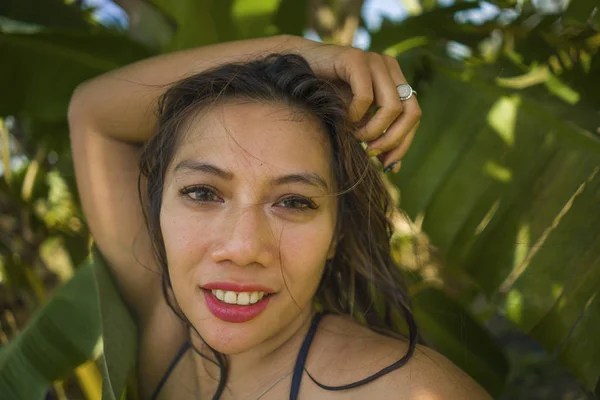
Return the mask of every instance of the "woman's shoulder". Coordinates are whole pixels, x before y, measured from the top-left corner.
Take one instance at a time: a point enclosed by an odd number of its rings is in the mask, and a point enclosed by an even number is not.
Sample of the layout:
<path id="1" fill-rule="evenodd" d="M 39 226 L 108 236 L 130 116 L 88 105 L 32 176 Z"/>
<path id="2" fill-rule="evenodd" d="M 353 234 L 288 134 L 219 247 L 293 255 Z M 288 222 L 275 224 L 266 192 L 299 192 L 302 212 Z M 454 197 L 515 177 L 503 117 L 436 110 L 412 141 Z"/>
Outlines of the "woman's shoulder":
<path id="1" fill-rule="evenodd" d="M 157 386 L 172 363 L 177 361 L 177 357 L 189 340 L 189 328 L 174 312 L 163 298 L 159 300 L 147 317 L 143 319 L 138 319 L 137 324 L 139 333 L 138 337 L 137 376 L 142 398 L 148 398 Z"/>
<path id="2" fill-rule="evenodd" d="M 382 394 L 394 395 L 399 390 L 407 390 L 408 398 L 413 399 L 431 400 L 446 399 L 491 400 L 490 395 L 476 382 L 467 374 L 444 356 L 436 351 L 425 346 L 418 345 L 413 355 L 404 367 L 392 372 L 386 378 L 381 380 L 379 387 Z M 388 347 L 392 352 L 393 344 Z"/>
<path id="3" fill-rule="evenodd" d="M 328 384 L 335 386 L 356 382 L 374 374 L 396 362 L 406 355 L 410 345 L 407 340 L 392 338 L 375 332 L 347 317 L 331 315 L 324 319 L 321 334 L 322 341 L 320 345 L 329 349 L 316 362 L 318 376 Z M 471 377 L 438 352 L 425 346 L 418 345 L 412 357 L 401 367 L 386 374 L 364 386 L 370 397 L 378 398 L 411 399 L 431 400 L 444 399 L 486 400 L 491 398 Z"/>

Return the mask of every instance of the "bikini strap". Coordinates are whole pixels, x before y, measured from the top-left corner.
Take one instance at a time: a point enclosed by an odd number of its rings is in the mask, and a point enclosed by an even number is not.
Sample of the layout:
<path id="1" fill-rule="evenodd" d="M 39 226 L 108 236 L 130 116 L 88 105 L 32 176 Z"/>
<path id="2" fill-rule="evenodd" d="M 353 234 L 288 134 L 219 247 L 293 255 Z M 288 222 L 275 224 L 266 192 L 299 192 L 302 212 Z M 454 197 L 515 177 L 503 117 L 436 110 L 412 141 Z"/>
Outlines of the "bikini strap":
<path id="1" fill-rule="evenodd" d="M 301 382 L 309 349 L 317 330 L 319 324 L 324 313 L 317 313 L 313 318 L 310 328 L 303 342 L 298 354 L 293 372 L 292 383 L 290 393 L 290 400 L 296 400 L 298 396 Z"/>
<path id="2" fill-rule="evenodd" d="M 154 392 L 150 398 L 152 400 L 156 400 L 161 390 L 165 384 L 168 378 L 181 358 L 185 353 L 190 346 L 190 341 L 186 340 L 174 358 L 171 362 L 162 378 Z"/>

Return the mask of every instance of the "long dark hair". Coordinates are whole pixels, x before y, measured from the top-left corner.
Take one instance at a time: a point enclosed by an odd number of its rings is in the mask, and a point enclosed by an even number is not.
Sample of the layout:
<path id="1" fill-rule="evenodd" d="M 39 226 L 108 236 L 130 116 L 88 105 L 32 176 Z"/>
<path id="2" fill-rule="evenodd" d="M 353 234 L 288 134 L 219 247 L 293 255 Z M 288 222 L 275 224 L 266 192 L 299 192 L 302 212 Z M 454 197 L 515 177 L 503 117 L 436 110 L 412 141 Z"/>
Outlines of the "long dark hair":
<path id="1" fill-rule="evenodd" d="M 336 237 L 338 241 L 334 258 L 328 263 L 314 298 L 315 306 L 326 312 L 348 315 L 360 323 L 378 332 L 393 336 L 401 335 L 409 337 L 408 351 L 403 358 L 373 375 L 358 382 L 339 387 L 329 387 L 316 382 L 322 388 L 333 390 L 346 389 L 362 385 L 404 365 L 413 354 L 417 341 L 417 327 L 411 311 L 401 270 L 392 258 L 390 244 L 393 229 L 389 218 L 393 209 L 393 203 L 379 173 L 354 135 L 354 127 L 349 120 L 347 104 L 340 93 L 332 83 L 316 76 L 305 59 L 297 55 L 273 54 L 258 60 L 224 65 L 186 78 L 169 87 L 159 100 L 157 131 L 144 148 L 140 163 L 140 195 L 155 254 L 161 268 L 163 293 L 169 305 L 182 320 L 192 326 L 178 306 L 172 290 L 164 244 L 159 222 L 165 174 L 181 141 L 183 125 L 195 112 L 220 102 L 239 100 L 285 105 L 308 114 L 320 121 L 329 139 L 333 153 L 332 164 L 338 198 Z M 228 371 L 226 356 L 212 350 L 222 373 L 214 399 L 219 398 L 225 386 Z"/>

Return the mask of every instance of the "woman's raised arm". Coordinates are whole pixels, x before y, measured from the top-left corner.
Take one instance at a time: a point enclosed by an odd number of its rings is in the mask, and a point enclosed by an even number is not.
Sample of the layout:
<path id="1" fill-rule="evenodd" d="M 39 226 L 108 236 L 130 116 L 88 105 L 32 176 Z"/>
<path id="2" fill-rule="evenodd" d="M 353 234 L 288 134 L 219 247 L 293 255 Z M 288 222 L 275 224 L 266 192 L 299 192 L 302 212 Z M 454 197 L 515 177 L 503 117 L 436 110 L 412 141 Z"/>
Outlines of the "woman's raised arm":
<path id="1" fill-rule="evenodd" d="M 74 92 L 69 111 L 69 119 L 71 123 L 78 122 L 82 119 L 91 124 L 103 135 L 122 141 L 133 143 L 143 143 L 149 138 L 155 127 L 156 101 L 168 86 L 185 77 L 224 63 L 248 60 L 261 55 L 293 48 L 295 43 L 305 40 L 291 36 L 278 36 L 274 37 L 226 43 L 165 54 L 137 62 L 105 74 L 83 83 Z"/>
<path id="2" fill-rule="evenodd" d="M 151 241 L 145 227 L 143 215 L 138 195 L 139 158 L 142 143 L 149 139 L 156 127 L 157 100 L 169 85 L 187 76 L 227 62 L 241 61 L 264 54 L 283 50 L 284 45 L 291 47 L 296 38 L 285 36 L 229 43 L 183 51 L 159 56 L 135 63 L 95 78 L 80 85 L 73 94 L 69 108 L 68 116 L 75 172 L 83 210 L 92 234 L 103 255 L 107 258 L 127 303 L 138 318 L 147 318 L 161 296 L 159 268 L 153 257 Z"/>

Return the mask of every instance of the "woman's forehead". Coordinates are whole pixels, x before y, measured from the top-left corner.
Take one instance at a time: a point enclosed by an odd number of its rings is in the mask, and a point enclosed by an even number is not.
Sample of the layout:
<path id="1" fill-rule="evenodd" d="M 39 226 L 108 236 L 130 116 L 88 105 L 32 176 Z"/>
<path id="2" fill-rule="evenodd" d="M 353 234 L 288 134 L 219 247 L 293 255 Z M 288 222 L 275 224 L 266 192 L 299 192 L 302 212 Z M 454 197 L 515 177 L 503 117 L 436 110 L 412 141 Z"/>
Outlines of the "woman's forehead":
<path id="1" fill-rule="evenodd" d="M 227 169 L 249 172 L 258 168 L 269 168 L 282 171 L 309 170 L 320 174 L 329 179 L 331 175 L 331 147 L 325 131 L 321 123 L 306 112 L 279 105 L 244 102 L 214 106 L 192 118 L 186 127 L 172 165 L 176 165 L 183 160 L 196 160 L 218 164 Z"/>

